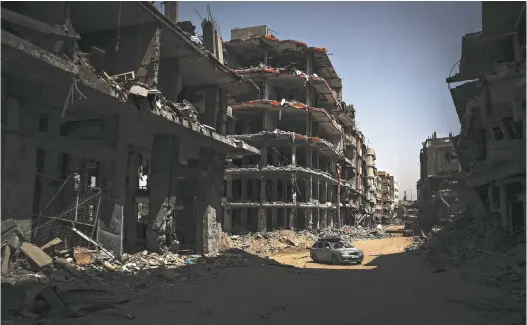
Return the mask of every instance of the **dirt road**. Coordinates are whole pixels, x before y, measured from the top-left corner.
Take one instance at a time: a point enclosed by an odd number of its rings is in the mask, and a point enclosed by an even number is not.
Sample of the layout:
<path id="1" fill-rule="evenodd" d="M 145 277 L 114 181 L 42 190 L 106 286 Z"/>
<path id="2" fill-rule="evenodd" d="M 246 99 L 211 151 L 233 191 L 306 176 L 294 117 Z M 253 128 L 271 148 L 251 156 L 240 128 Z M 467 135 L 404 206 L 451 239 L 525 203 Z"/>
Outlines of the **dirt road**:
<path id="1" fill-rule="evenodd" d="M 362 241 L 355 243 L 365 251 L 366 258 L 362 266 L 335 266 L 313 264 L 307 258 L 307 252 L 276 256 L 279 262 L 296 266 L 299 268 L 274 265 L 272 260 L 252 257 L 250 265 L 204 271 L 197 280 L 189 283 L 178 283 L 152 284 L 147 291 L 138 291 L 134 302 L 119 308 L 137 317 L 134 321 L 99 315 L 81 319 L 84 324 L 112 325 L 127 324 L 226 324 L 233 325 L 264 324 L 324 324 L 386 325 L 390 324 L 421 325 L 450 325 L 514 324 L 500 314 L 485 314 L 469 306 L 471 302 L 496 298 L 499 293 L 489 288 L 471 283 L 452 270 L 435 274 L 415 253 L 404 253 L 404 247 L 411 242 L 411 238 L 395 237 L 387 239 Z M 135 279 L 129 279 L 131 285 Z"/>
<path id="2" fill-rule="evenodd" d="M 368 270 L 374 269 L 377 267 L 371 264 L 377 257 L 393 254 L 399 254 L 404 252 L 404 248 L 412 243 L 414 239 L 407 237 L 393 237 L 395 238 L 390 238 L 374 240 L 365 240 L 357 241 L 353 244 L 362 250 L 365 255 L 363 263 L 360 265 L 334 265 L 323 263 L 314 263 L 311 259 L 308 250 L 292 254 L 279 254 L 272 257 L 272 258 L 280 263 L 291 265 L 301 268 L 324 269 L 345 269 Z"/>

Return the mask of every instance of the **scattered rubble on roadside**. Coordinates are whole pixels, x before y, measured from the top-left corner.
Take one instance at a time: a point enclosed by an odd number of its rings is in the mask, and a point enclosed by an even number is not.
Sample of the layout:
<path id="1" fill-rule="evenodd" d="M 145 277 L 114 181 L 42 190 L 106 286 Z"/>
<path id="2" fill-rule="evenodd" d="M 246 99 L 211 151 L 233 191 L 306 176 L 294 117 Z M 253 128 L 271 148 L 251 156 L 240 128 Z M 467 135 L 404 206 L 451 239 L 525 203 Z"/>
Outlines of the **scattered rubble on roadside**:
<path id="1" fill-rule="evenodd" d="M 526 259 L 525 242 L 525 232 L 518 238 L 511 238 L 501 227 L 499 218 L 493 212 L 477 218 L 466 213 L 452 217 L 442 220 L 441 226 L 434 226 L 428 236 L 416 237 L 416 241 L 405 250 L 410 251 L 418 251 L 429 261 L 436 270 L 448 270 L 454 268 L 460 270 L 464 276 L 478 282 L 497 287 L 508 291 L 510 299 L 506 304 L 511 306 L 511 310 L 525 314 Z"/>

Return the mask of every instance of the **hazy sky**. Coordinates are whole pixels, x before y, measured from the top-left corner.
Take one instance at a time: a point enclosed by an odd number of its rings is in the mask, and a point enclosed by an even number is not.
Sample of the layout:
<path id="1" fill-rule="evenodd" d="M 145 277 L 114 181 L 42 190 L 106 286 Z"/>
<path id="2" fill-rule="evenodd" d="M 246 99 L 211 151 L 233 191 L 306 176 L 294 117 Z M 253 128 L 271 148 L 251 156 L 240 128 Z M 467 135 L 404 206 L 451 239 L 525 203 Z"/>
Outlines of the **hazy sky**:
<path id="1" fill-rule="evenodd" d="M 481 2 L 261 2 L 250 2 L 180 2 L 180 20 L 191 20 L 201 34 L 200 20 L 195 13 L 195 8 L 203 17 L 207 15 L 207 3 L 220 26 L 223 39 L 230 40 L 230 29 L 261 25 L 266 25 L 277 33 L 277 38 L 299 40 L 311 46 L 326 47 L 338 74 L 343 80 L 343 101 L 353 103 L 356 109 L 358 125 L 376 152 L 378 169 L 388 171 L 398 179 L 401 198 L 405 190 L 416 198 L 415 184 L 419 177 L 419 151 L 425 138 L 437 130 L 439 136 L 447 136 L 449 131 L 458 132 L 459 124 L 445 80 L 453 66 L 461 56 L 461 37 L 467 33 L 479 31 L 481 27 Z"/>

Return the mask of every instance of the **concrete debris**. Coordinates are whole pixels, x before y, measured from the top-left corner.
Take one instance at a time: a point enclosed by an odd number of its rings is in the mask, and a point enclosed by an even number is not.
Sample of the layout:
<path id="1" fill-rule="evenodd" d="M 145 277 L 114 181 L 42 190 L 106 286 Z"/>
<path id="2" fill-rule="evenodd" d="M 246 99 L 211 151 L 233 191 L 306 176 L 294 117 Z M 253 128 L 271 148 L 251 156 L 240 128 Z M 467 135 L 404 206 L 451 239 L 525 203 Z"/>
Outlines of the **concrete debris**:
<path id="1" fill-rule="evenodd" d="M 461 270 L 468 278 L 490 285 L 499 287 L 509 291 L 512 303 L 523 305 L 523 316 L 525 312 L 525 276 L 526 272 L 525 235 L 517 241 L 511 241 L 509 235 L 500 228 L 500 223 L 494 212 L 483 216 L 475 217 L 467 213 L 459 215 L 453 215 L 442 220 L 442 224 L 434 226 L 429 234 L 422 238 L 417 238 L 413 244 L 406 248 L 407 251 L 417 251 L 430 261 L 434 268 L 448 270 L 453 268 Z"/>
<path id="2" fill-rule="evenodd" d="M 303 250 L 310 248 L 319 238 L 339 236 L 346 241 L 351 242 L 362 239 L 377 239 L 391 237 L 391 235 L 386 233 L 381 229 L 376 226 L 372 227 L 361 227 L 345 226 L 341 228 L 321 228 L 313 230 L 303 230 L 299 231 L 287 230 L 279 230 L 262 233 L 258 232 L 250 234 L 240 235 L 230 235 L 224 234 L 223 243 L 225 249 L 236 248 L 255 255 L 266 256 L 281 253 L 288 251 Z"/>

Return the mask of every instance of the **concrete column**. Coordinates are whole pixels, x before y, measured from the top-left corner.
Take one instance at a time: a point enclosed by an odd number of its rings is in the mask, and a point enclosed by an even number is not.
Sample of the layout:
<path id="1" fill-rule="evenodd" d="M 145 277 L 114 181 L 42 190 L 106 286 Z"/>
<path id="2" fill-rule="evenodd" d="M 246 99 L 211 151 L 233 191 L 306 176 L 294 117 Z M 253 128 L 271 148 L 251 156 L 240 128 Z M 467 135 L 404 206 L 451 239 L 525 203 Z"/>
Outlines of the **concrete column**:
<path id="1" fill-rule="evenodd" d="M 289 221 L 288 228 L 290 229 L 294 229 L 297 213 L 297 202 L 296 181 L 296 174 L 291 175 L 291 180 L 292 202 L 294 206 L 291 210 L 289 217 Z"/>
<path id="2" fill-rule="evenodd" d="M 127 159 L 127 173 L 125 197 L 124 216 L 124 246 L 127 252 L 135 252 L 137 249 L 137 227 L 138 215 L 136 198 L 136 194 L 139 183 L 139 176 L 138 171 L 139 167 L 142 162 L 142 157 L 137 152 L 129 151 Z"/>
<path id="3" fill-rule="evenodd" d="M 264 85 L 263 92 L 263 99 L 268 100 L 270 99 L 270 87 L 268 78 L 265 78 L 264 80 L 263 87 Z"/>
<path id="4" fill-rule="evenodd" d="M 224 89 L 219 89 L 219 97 L 218 95 L 220 118 L 220 125 L 217 130 L 222 135 L 227 135 L 228 122 L 227 109 L 227 91 Z"/>
<path id="5" fill-rule="evenodd" d="M 332 227 L 333 227 L 334 223 L 334 212 L 332 208 L 330 212 L 329 210 L 329 215 L 326 221 L 327 226 Z M 328 189 L 328 202 L 332 204 L 333 202 L 333 186 L 330 185 Z"/>
<path id="6" fill-rule="evenodd" d="M 310 174 L 307 178 L 305 186 L 306 186 L 306 198 L 305 196 L 306 203 L 311 203 L 313 192 L 312 185 L 313 187 L 313 178 Z M 305 224 L 308 229 L 312 229 L 313 225 L 313 210 L 312 208 L 308 208 L 305 213 L 306 221 L 305 219 Z M 307 148 L 306 151 L 306 167 L 310 169 L 311 169 L 312 165 L 312 152 L 311 148 Z"/>
<path id="7" fill-rule="evenodd" d="M 174 217 L 174 209 L 176 202 L 176 184 L 177 178 L 175 170 L 179 164 L 179 146 L 180 140 L 177 136 L 163 135 L 156 135 L 154 138 L 150 163 L 150 173 L 148 178 L 149 198 L 149 207 L 147 239 L 148 250 L 159 251 L 160 247 L 158 242 L 159 232 L 164 231 L 163 227 L 166 221 Z"/>
<path id="8" fill-rule="evenodd" d="M 210 148 L 200 148 L 198 163 L 198 168 L 199 174 L 196 195 L 196 251 L 200 254 L 213 253 L 217 253 L 221 246 L 221 222 L 219 215 L 221 212 L 221 200 L 223 193 L 223 181 L 225 170 L 225 157 L 212 151 Z"/>
<path id="9" fill-rule="evenodd" d="M 322 196 L 323 202 L 324 204 L 328 202 L 328 182 L 324 180 L 323 185 L 322 192 Z M 322 212 L 323 214 L 321 220 L 322 227 L 327 227 L 328 209 L 326 208 L 324 208 Z"/>
<path id="10" fill-rule="evenodd" d="M 297 213 L 297 193 L 296 189 L 297 185 L 296 180 L 296 174 L 293 174 L 291 177 L 292 202 L 294 206 L 291 211 L 289 219 L 289 229 L 294 229 Z M 292 165 L 296 165 L 296 146 L 293 145 L 291 148 L 291 163 Z"/>
<path id="11" fill-rule="evenodd" d="M 232 209 L 229 207 L 225 207 L 224 209 L 223 224 L 223 231 L 227 233 L 233 232 L 232 231 Z M 226 197 L 228 203 L 232 200 L 232 181 L 231 176 L 227 176 L 229 177 L 226 182 Z M 232 168 L 233 162 L 232 164 L 232 159 L 228 159 L 227 162 L 227 168 Z"/>
<path id="12" fill-rule="evenodd" d="M 262 129 L 265 130 L 274 130 L 276 127 L 276 113 L 272 111 L 268 110 L 263 110 L 263 122 Z"/>
<path id="13" fill-rule="evenodd" d="M 161 29 L 157 26 L 156 26 L 154 34 L 151 39 L 145 54 L 140 64 L 140 67 L 137 72 L 136 76 L 138 80 L 146 84 L 155 88 L 159 87 L 159 74 L 160 62 L 161 48 L 160 50 L 161 42 Z"/>
<path id="14" fill-rule="evenodd" d="M 278 201 L 278 178 L 273 178 L 272 181 L 272 199 L 274 202 Z M 278 208 L 274 207 L 272 208 L 271 209 L 271 226 L 274 230 L 277 226 L 277 218 Z M 272 158 L 272 165 L 277 167 L 278 163 L 278 153 L 275 151 L 273 151 Z"/>
<path id="15" fill-rule="evenodd" d="M 205 110 L 203 124 L 216 128 L 217 126 L 217 122 L 218 110 L 219 106 L 218 103 L 219 91 L 218 87 L 214 86 L 210 86 L 205 89 Z"/>
<path id="16" fill-rule="evenodd" d="M 342 178 L 342 171 L 341 166 L 337 164 L 336 166 L 337 168 L 337 178 L 340 182 L 337 185 L 336 192 L 337 215 L 337 219 L 338 227 L 342 227 L 341 210 L 340 206 L 341 200 L 341 192 L 340 183 L 341 182 Z"/>
<path id="17" fill-rule="evenodd" d="M 257 230 L 262 232 L 267 230 L 267 208 L 260 206 L 258 209 L 258 213 Z M 260 176 L 260 188 L 259 192 L 260 194 L 260 203 L 262 204 L 267 202 L 266 187 L 266 181 L 264 176 Z M 260 148 L 261 155 L 260 156 L 260 169 L 267 165 L 267 147 L 263 146 L 265 147 Z"/>
<path id="18" fill-rule="evenodd" d="M 216 57 L 217 55 L 216 51 L 217 47 L 216 43 L 217 39 L 215 30 L 214 25 L 211 21 L 205 20 L 204 19 L 202 23 L 203 37 L 203 46 Z"/>

